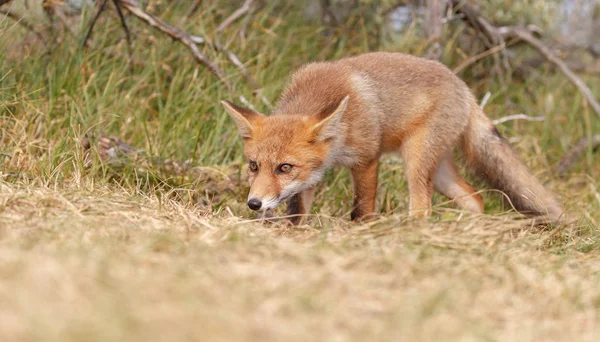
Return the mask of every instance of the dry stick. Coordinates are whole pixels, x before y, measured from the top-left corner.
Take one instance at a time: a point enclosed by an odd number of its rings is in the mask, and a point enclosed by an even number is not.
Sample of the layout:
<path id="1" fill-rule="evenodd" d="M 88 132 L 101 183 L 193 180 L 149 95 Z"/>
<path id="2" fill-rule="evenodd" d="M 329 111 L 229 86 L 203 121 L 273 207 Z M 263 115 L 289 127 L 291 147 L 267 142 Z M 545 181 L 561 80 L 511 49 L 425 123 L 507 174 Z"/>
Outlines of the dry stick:
<path id="1" fill-rule="evenodd" d="M 579 89 L 590 104 L 598 116 L 600 116 L 600 105 L 595 99 L 591 91 L 579 77 L 571 71 L 567 65 L 560 59 L 553 54 L 551 50 L 547 47 L 539 40 L 533 36 L 529 30 L 517 27 L 496 27 L 492 25 L 471 6 L 459 0 L 452 0 L 453 5 L 457 7 L 457 10 L 465 15 L 465 20 L 473 27 L 486 35 L 493 41 L 500 41 L 503 45 L 506 38 L 517 38 L 527 43 L 533 47 L 549 61 L 555 64 Z M 535 26 L 530 26 L 530 30 L 539 31 Z M 506 54 L 505 49 L 502 53 Z"/>
<path id="2" fill-rule="evenodd" d="M 496 125 L 506 122 L 514 120 L 518 120 L 537 121 L 543 121 L 545 120 L 545 116 L 539 116 L 535 117 L 529 116 L 525 114 L 516 114 L 507 116 L 494 120 L 492 120 L 493 124 Z"/>
<path id="3" fill-rule="evenodd" d="M 272 105 L 265 96 L 261 94 L 261 90 L 257 83 L 253 78 L 243 63 L 236 54 L 231 51 L 220 44 L 216 43 L 211 43 L 211 46 L 217 50 L 225 53 L 230 61 L 236 66 L 237 66 L 240 71 L 253 90 L 255 96 L 259 96 L 264 104 L 271 109 Z"/>
<path id="4" fill-rule="evenodd" d="M 261 90 L 257 82 L 252 77 L 242 61 L 241 61 L 237 55 L 217 42 L 214 42 L 210 45 L 216 50 L 225 53 L 228 58 L 240 71 L 253 90 L 255 96 L 259 96 L 262 101 L 267 107 L 272 108 L 271 104 L 265 96 L 261 94 Z M 217 27 L 216 32 L 221 32 L 239 18 L 248 13 L 252 8 L 253 0 L 246 0 L 242 6 L 226 19 Z"/>
<path id="5" fill-rule="evenodd" d="M 8 10 L 4 10 L 0 9 L 0 14 L 4 14 L 5 16 L 10 18 L 36 35 L 40 41 L 44 41 L 44 39 L 40 32 L 39 32 L 27 21 L 22 17 L 20 17 L 13 13 Z"/>
<path id="6" fill-rule="evenodd" d="M 199 8 L 202 1 L 203 0 L 195 0 L 193 4 L 192 5 L 189 10 L 188 17 L 194 14 Z"/>
<path id="7" fill-rule="evenodd" d="M 462 0 L 451 0 L 451 4 L 455 8 L 457 12 L 463 15 L 463 20 L 479 33 L 483 35 L 482 40 L 488 49 L 492 49 L 496 46 L 505 45 L 504 38 L 496 32 L 496 28 L 480 14 L 480 12 Z M 506 50 L 501 50 L 502 56 L 502 63 L 500 60 L 499 56 L 495 54 L 492 55 L 495 63 L 495 68 L 498 74 L 499 79 L 504 86 L 505 81 L 503 77 L 502 68 L 503 66 L 506 72 L 510 71 L 510 66 L 508 62 L 509 58 Z"/>
<path id="8" fill-rule="evenodd" d="M 563 60 L 572 72 L 594 75 L 600 75 L 600 63 L 584 63 L 578 60 L 568 60 Z M 539 57 L 531 58 L 526 60 L 521 63 L 521 66 L 532 68 L 536 68 L 540 66 L 544 61 L 545 63 L 545 58 Z M 554 68 L 557 66 L 553 65 L 551 66 Z"/>
<path id="9" fill-rule="evenodd" d="M 526 29 L 517 27 L 502 27 L 498 28 L 493 26 L 484 18 L 477 13 L 472 7 L 467 4 L 462 4 L 459 9 L 467 17 L 466 21 L 470 23 L 473 27 L 477 29 L 478 24 L 483 25 L 487 34 L 494 36 L 501 37 L 503 41 L 508 38 L 515 38 L 524 42 L 530 45 L 538 51 L 544 58 L 558 67 L 572 83 L 576 86 L 586 99 L 598 116 L 600 116 L 600 105 L 594 97 L 591 91 L 583 81 L 568 67 L 566 63 L 559 58 L 547 47 L 542 42 L 532 35 L 531 31 L 540 32 L 535 26 L 530 26 Z M 574 153 L 568 153 L 563 157 L 563 161 L 559 167 L 559 173 L 564 173 L 568 166 L 583 152 L 576 152 Z M 597 148 L 599 137 L 595 136 L 591 142 L 583 141 L 581 151 L 583 151 L 587 145 L 591 143 L 593 148 Z M 452 0 L 455 6 L 460 5 L 461 0 Z M 579 151 L 574 148 L 572 151 Z M 571 157 L 572 155 L 577 157 Z"/>
<path id="10" fill-rule="evenodd" d="M 494 54 L 506 48 L 506 44 L 501 44 L 478 54 L 470 57 L 464 61 L 459 65 L 452 70 L 455 74 L 457 74 L 469 66 L 475 63 L 481 59 L 493 54 Z"/>
<path id="11" fill-rule="evenodd" d="M 491 96 L 491 92 L 488 91 L 484 96 L 481 101 L 480 105 L 481 109 L 483 109 L 489 100 Z"/>
<path id="12" fill-rule="evenodd" d="M 242 42 L 242 45 L 245 45 L 246 37 L 246 33 L 247 29 L 251 16 L 252 15 L 247 15 L 242 22 L 241 27 L 239 31 L 239 36 Z"/>
<path id="13" fill-rule="evenodd" d="M 227 79 L 225 74 L 222 69 L 212 62 L 205 54 L 201 52 L 196 44 L 205 40 L 200 37 L 193 37 L 188 33 L 163 21 L 155 16 L 147 12 L 140 8 L 138 2 L 134 0 L 117 0 L 123 8 L 127 9 L 131 13 L 151 26 L 167 34 L 176 40 L 188 47 L 197 61 L 204 65 L 212 72 L 226 85 L 228 89 L 232 90 L 232 85 Z"/>
<path id="14" fill-rule="evenodd" d="M 83 41 L 82 46 L 86 47 L 87 46 L 95 25 L 100 16 L 105 9 L 107 4 L 108 0 L 103 0 L 102 4 L 99 6 L 93 18 L 87 33 Z"/>
<path id="15" fill-rule="evenodd" d="M 499 33 L 506 37 L 514 37 L 527 43 L 533 47 L 550 62 L 556 65 L 561 71 L 579 90 L 583 95 L 599 117 L 600 117 L 600 105 L 594 97 L 591 91 L 587 86 L 575 73 L 571 71 L 567 65 L 539 40 L 533 36 L 530 32 L 522 28 L 514 27 L 502 27 L 497 29 Z"/>
<path id="16" fill-rule="evenodd" d="M 230 25 L 249 11 L 253 2 L 253 0 L 246 0 L 242 6 L 234 12 L 227 18 L 217 27 L 216 32 L 218 33 L 224 30 L 224 29 Z"/>
<path id="17" fill-rule="evenodd" d="M 590 138 L 585 137 L 575 144 L 562 158 L 557 169 L 558 176 L 563 176 L 575 163 L 581 156 L 590 145 L 593 151 L 600 148 L 600 134 L 596 134 Z"/>
<path id="18" fill-rule="evenodd" d="M 132 46 L 132 42 L 130 34 L 130 31 L 128 27 L 120 5 L 118 0 L 113 0 L 113 2 L 117 10 L 118 15 L 120 19 L 121 25 L 124 31 L 125 31 L 127 44 L 128 48 L 128 54 L 129 58 L 128 59 L 130 70 L 132 73 L 133 71 L 133 66 L 132 62 L 133 58 Z"/>
<path id="19" fill-rule="evenodd" d="M 593 75 L 600 74 L 600 63 L 596 62 L 584 63 L 579 60 L 575 59 L 563 59 L 563 61 L 573 72 Z M 531 69 L 536 69 L 546 62 L 546 58 L 537 56 L 535 57 L 526 59 L 520 63 L 519 68 L 521 73 L 525 74 L 526 70 Z M 556 65 L 550 65 L 552 70 L 556 69 Z"/>

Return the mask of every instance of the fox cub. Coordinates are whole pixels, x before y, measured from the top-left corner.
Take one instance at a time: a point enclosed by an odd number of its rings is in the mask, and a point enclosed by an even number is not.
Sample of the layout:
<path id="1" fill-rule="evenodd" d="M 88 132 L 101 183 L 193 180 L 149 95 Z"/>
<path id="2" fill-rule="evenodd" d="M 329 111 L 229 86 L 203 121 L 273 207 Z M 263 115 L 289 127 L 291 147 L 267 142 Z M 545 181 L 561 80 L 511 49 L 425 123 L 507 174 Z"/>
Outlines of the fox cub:
<path id="1" fill-rule="evenodd" d="M 374 216 L 379 160 L 383 153 L 399 152 L 405 162 L 409 197 L 409 215 L 426 216 L 431 214 L 432 193 L 434 189 L 455 202 L 462 209 L 479 213 L 483 211 L 482 197 L 458 174 L 452 158 L 452 151 L 457 145 L 476 174 L 481 176 L 494 188 L 503 191 L 511 200 L 517 210 L 530 215 L 545 215 L 555 222 L 563 214 L 561 207 L 519 160 L 482 110 L 467 85 L 441 63 L 405 54 L 376 52 L 333 61 L 308 64 L 294 74 L 272 114 L 267 116 L 222 100 L 223 105 L 236 124 L 244 143 L 244 153 L 248 160 L 250 189 L 247 204 L 251 210 L 271 210 L 284 201 L 289 201 L 287 212 L 293 223 L 299 223 L 303 215 L 309 213 L 315 188 L 330 166 L 341 165 L 350 168 L 354 191 L 354 201 L 350 219 L 358 220 Z"/>

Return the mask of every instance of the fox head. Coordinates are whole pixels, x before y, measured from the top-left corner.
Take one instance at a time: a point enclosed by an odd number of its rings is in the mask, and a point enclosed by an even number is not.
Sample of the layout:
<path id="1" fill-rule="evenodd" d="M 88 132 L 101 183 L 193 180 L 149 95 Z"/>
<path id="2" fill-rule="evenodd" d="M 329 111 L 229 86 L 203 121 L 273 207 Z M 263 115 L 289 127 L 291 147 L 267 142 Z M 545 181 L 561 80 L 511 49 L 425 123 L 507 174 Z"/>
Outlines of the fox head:
<path id="1" fill-rule="evenodd" d="M 244 142 L 244 153 L 248 161 L 248 176 L 250 188 L 247 204 L 251 210 L 266 210 L 273 209 L 281 203 L 298 193 L 314 186 L 321 180 L 328 166 L 328 157 L 332 144 L 340 134 L 340 120 L 347 106 L 349 96 L 345 96 L 333 109 L 320 113 L 295 114 L 266 116 L 257 112 L 237 106 L 227 101 L 222 101 L 223 106 L 236 123 L 240 135 Z"/>

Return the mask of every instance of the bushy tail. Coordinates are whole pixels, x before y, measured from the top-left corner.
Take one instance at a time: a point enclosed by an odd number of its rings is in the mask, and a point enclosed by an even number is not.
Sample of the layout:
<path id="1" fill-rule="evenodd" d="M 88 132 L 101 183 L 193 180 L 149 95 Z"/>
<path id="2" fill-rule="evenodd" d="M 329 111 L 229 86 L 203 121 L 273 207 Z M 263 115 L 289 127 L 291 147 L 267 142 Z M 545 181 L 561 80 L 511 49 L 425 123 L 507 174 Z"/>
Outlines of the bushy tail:
<path id="1" fill-rule="evenodd" d="M 522 213 L 532 215 L 546 215 L 554 222 L 558 222 L 564 211 L 554 197 L 528 170 L 517 157 L 507 142 L 499 133 L 493 124 L 486 116 L 474 100 L 468 126 L 462 138 L 462 145 L 467 161 L 474 167 L 478 176 L 482 176 L 494 189 L 500 190 L 508 196 L 516 209 Z"/>

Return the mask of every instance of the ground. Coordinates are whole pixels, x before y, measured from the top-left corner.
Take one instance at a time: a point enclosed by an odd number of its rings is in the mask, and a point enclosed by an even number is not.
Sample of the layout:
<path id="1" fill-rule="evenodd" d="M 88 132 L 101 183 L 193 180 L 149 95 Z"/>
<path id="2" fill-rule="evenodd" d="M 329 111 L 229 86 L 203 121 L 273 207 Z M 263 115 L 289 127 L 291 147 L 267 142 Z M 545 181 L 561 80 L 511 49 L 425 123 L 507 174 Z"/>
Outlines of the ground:
<path id="1" fill-rule="evenodd" d="M 538 229 L 510 215 L 468 217 L 456 214 L 433 222 L 412 221 L 404 215 L 392 215 L 368 224 L 351 224 L 344 219 L 322 218 L 318 227 L 285 228 L 212 213 L 197 208 L 108 188 L 61 189 L 33 186 L 24 187 L 1 183 L 0 188 L 0 303 L 0 333 L 7 340 L 45 340 L 52 341 L 99 340 L 254 340 L 258 341 L 305 340 L 532 340 L 594 340 L 600 332 L 597 312 L 600 304 L 600 255 L 595 251 L 597 242 L 571 227 Z"/>

